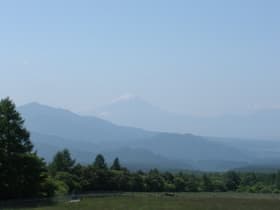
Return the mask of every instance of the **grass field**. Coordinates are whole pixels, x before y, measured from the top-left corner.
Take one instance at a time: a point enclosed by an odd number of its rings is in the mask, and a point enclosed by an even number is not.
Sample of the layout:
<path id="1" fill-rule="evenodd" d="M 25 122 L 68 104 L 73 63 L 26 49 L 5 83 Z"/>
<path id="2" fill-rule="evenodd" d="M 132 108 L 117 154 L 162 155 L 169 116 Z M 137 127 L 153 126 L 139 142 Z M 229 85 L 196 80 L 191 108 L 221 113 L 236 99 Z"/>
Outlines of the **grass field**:
<path id="1" fill-rule="evenodd" d="M 31 208 L 24 208 L 24 210 L 30 209 L 43 210 L 118 210 L 280 210 L 280 196 L 274 195 L 264 195 L 242 194 L 237 194 L 223 193 L 219 194 L 209 193 L 187 194 L 188 193 L 177 194 L 173 197 L 164 196 L 163 194 L 146 194 L 141 193 L 137 194 L 125 194 L 120 196 L 102 197 L 83 198 L 79 203 L 73 203 L 65 202 L 50 206 L 37 207 Z"/>

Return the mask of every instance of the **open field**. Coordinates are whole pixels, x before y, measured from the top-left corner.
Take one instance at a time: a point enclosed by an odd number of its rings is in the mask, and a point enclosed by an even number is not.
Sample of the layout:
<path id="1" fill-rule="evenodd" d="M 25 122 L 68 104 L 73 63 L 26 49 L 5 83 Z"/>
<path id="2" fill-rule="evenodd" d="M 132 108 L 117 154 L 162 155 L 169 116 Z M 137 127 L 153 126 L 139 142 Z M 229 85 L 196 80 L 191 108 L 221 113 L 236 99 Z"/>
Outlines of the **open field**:
<path id="1" fill-rule="evenodd" d="M 22 208 L 16 208 L 22 210 L 32 209 L 41 210 L 65 210 L 69 209 L 76 210 L 148 210 L 186 210 L 184 209 L 193 210 L 280 210 L 280 196 L 276 195 L 267 195 L 224 193 L 210 193 L 186 194 L 188 193 L 177 194 L 173 197 L 164 196 L 163 194 L 148 194 L 138 193 L 136 194 L 126 194 L 118 196 L 100 197 L 83 198 L 80 202 L 76 203 L 63 202 L 55 205 L 38 207 Z M 10 210 L 14 208 L 9 208 Z"/>

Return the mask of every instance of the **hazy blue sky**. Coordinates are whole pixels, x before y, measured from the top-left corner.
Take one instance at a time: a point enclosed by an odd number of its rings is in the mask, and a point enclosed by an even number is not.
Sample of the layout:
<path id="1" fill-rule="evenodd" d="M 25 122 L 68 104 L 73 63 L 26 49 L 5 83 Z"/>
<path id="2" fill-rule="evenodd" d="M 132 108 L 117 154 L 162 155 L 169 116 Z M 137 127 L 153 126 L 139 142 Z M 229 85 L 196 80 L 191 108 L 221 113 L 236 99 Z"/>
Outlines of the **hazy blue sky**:
<path id="1" fill-rule="evenodd" d="M 69 108 L 75 111 L 85 111 L 109 102 L 122 94 L 130 93 L 141 97 L 153 104 L 167 110 L 189 114 L 212 115 L 227 113 L 245 112 L 256 109 L 280 107 L 280 0 L 234 0 L 230 1 L 220 0 L 205 1 L 169 0 L 113 1 L 53 0 L 42 1 L 2 0 L 0 6 L 0 98 L 9 95 L 19 104 L 35 101 L 56 106 Z"/>

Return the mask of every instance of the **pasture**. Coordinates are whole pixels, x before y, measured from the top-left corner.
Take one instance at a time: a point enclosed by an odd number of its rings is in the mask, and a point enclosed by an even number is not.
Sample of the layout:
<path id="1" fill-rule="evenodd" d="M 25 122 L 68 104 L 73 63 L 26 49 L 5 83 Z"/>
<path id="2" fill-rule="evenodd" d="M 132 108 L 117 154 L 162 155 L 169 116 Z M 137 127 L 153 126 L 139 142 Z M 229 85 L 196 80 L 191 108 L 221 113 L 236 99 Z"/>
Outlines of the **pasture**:
<path id="1" fill-rule="evenodd" d="M 10 210 L 14 209 L 21 210 L 88 210 L 187 210 L 260 210 L 280 210 L 280 196 L 276 195 L 247 194 L 235 193 L 179 193 L 174 196 L 166 196 L 165 194 L 147 193 L 125 193 L 125 194 L 113 196 L 95 197 L 83 197 L 80 202 L 76 202 L 70 203 L 69 201 L 61 202 L 47 206 L 41 205 L 23 208 L 5 208 L 5 210 Z"/>

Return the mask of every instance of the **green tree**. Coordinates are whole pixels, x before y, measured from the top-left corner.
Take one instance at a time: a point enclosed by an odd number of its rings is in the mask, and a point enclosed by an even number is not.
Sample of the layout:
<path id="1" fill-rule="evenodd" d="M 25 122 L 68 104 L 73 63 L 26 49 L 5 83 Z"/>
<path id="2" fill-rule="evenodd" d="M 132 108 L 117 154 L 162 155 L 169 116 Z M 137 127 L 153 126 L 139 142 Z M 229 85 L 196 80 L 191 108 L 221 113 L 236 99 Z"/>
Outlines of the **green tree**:
<path id="1" fill-rule="evenodd" d="M 243 177 L 242 176 L 241 185 L 246 186 L 252 186 L 256 184 L 257 180 L 255 173 L 246 173 Z"/>
<path id="2" fill-rule="evenodd" d="M 182 177 L 176 176 L 174 179 L 174 183 L 176 190 L 176 191 L 181 192 L 185 191 L 186 183 L 184 179 Z"/>
<path id="3" fill-rule="evenodd" d="M 186 184 L 185 191 L 190 192 L 197 192 L 199 189 L 198 190 L 199 186 L 199 182 L 198 178 L 194 175 L 187 175 L 183 176 L 185 177 Z"/>
<path id="4" fill-rule="evenodd" d="M 111 165 L 111 170 L 121 170 L 121 166 L 118 158 L 114 158 L 116 159 L 113 161 L 112 167 Z"/>
<path id="5" fill-rule="evenodd" d="M 210 192 L 213 191 L 213 185 L 212 181 L 207 174 L 203 174 L 202 181 L 202 190 L 206 192 Z"/>
<path id="6" fill-rule="evenodd" d="M 140 192 L 145 190 L 145 186 L 143 176 L 138 173 L 134 173 L 136 174 L 131 174 L 130 185 L 130 187 L 131 191 Z"/>
<path id="7" fill-rule="evenodd" d="M 69 150 L 65 149 L 62 151 L 60 151 L 56 153 L 49 167 L 52 174 L 53 175 L 58 172 L 71 172 L 75 165 L 75 160 L 73 159 L 72 158 L 70 153 Z"/>
<path id="8" fill-rule="evenodd" d="M 99 169 L 107 169 L 107 165 L 103 156 L 104 155 L 98 154 L 95 159 L 94 163 L 93 164 L 94 168 Z"/>
<path id="9" fill-rule="evenodd" d="M 147 190 L 151 192 L 160 192 L 164 190 L 164 180 L 163 178 L 157 169 L 153 169 L 152 171 L 151 169 L 147 176 L 145 180 L 146 184 Z"/>
<path id="10" fill-rule="evenodd" d="M 41 194 L 42 186 L 43 182 L 46 181 L 47 177 L 45 173 L 46 169 L 45 164 L 42 159 L 39 158 L 33 150 L 33 146 L 30 140 L 30 134 L 24 127 L 24 121 L 20 115 L 16 110 L 15 104 L 8 98 L 7 98 L 0 101 L 0 197 L 1 199 L 25 197 L 37 196 Z"/>
<path id="11" fill-rule="evenodd" d="M 166 172 L 162 174 L 163 177 L 167 183 L 173 183 L 174 181 L 174 175 L 173 174 L 169 172 Z"/>
<path id="12" fill-rule="evenodd" d="M 63 183 L 63 185 L 59 184 L 59 188 L 64 190 L 60 190 L 59 194 L 66 193 L 70 193 L 79 191 L 81 187 L 80 186 L 80 180 L 79 178 L 81 174 L 82 166 L 78 164 L 79 165 L 75 165 L 75 161 L 71 156 L 71 154 L 68 149 L 63 149 L 65 150 L 59 151 L 57 152 L 54 157 L 52 162 L 50 163 L 49 168 L 51 174 L 56 181 L 59 181 L 56 183 Z"/>
<path id="13" fill-rule="evenodd" d="M 91 165 L 89 166 L 87 166 L 83 171 L 81 179 L 81 186 L 84 191 L 93 191 L 97 190 L 98 191 L 111 190 L 111 182 L 110 184 L 111 176 L 112 176 L 109 170 L 103 169 L 98 169 Z"/>
<path id="14" fill-rule="evenodd" d="M 111 177 L 111 181 L 110 186 L 112 187 L 113 185 L 113 189 L 112 190 L 129 191 L 131 190 L 131 185 L 135 183 L 132 183 L 131 180 L 132 176 L 126 171 L 112 171 Z"/>
<path id="15" fill-rule="evenodd" d="M 55 177 L 55 180 L 58 180 L 66 184 L 68 188 L 68 189 L 67 193 L 71 193 L 79 191 L 81 187 L 80 188 L 80 184 L 79 180 L 80 181 L 76 175 L 66 172 L 58 172 Z"/>
<path id="16" fill-rule="evenodd" d="M 230 171 L 225 174 L 225 186 L 227 190 L 231 191 L 235 191 L 238 187 L 240 184 L 241 180 L 239 176 L 236 172 L 232 171 Z"/>

